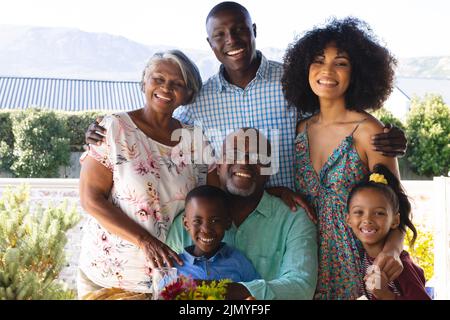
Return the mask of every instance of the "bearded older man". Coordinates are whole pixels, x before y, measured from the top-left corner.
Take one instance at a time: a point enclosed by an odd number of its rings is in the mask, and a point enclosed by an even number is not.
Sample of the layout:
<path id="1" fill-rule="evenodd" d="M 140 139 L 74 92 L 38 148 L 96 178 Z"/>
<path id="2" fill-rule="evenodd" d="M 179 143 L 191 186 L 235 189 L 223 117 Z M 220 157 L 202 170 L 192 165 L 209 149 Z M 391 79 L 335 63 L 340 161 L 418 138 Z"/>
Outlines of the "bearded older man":
<path id="1" fill-rule="evenodd" d="M 228 286 L 227 299 L 244 299 L 250 296 L 260 299 L 312 299 L 316 287 L 318 266 L 317 257 L 317 241 L 316 228 L 303 209 L 299 207 L 295 214 L 278 198 L 270 195 L 263 189 L 269 176 L 264 172 L 268 172 L 268 155 L 261 151 L 260 146 L 266 146 L 270 154 L 270 145 L 266 138 L 254 128 L 248 128 L 239 130 L 227 136 L 223 144 L 221 161 L 217 164 L 221 187 L 229 194 L 229 211 L 234 225 L 226 232 L 223 241 L 243 252 L 252 263 L 263 279 L 254 280 L 249 282 L 232 283 Z M 173 222 L 167 238 L 167 244 L 177 252 L 181 252 L 185 247 L 191 245 L 192 241 L 182 224 L 182 213 Z M 249 132 L 256 132 L 257 142 L 248 140 Z"/>

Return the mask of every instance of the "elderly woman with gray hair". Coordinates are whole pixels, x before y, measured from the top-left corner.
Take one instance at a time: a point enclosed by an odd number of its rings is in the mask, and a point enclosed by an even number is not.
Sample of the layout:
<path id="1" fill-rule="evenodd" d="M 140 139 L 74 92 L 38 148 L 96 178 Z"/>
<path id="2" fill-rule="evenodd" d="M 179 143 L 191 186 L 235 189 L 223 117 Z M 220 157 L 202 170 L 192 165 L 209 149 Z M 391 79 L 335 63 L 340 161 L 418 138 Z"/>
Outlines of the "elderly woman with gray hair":
<path id="1" fill-rule="evenodd" d="M 195 64 L 181 52 L 176 49 L 161 53 L 157 53 L 151 57 L 143 73 L 142 82 L 142 89 L 145 95 L 145 105 L 140 109 L 105 116 L 100 124 L 107 129 L 103 144 L 93 145 L 81 158 L 82 165 L 79 188 L 82 207 L 90 216 L 84 228 L 77 283 L 80 298 L 89 292 L 104 287 L 117 287 L 136 292 L 151 292 L 150 280 L 151 269 L 165 265 L 172 266 L 173 260 L 182 263 L 177 254 L 164 243 L 169 228 L 175 216 L 184 208 L 184 196 L 196 186 L 207 182 L 217 184 L 217 175 L 214 171 L 214 165 L 195 164 L 191 159 L 192 153 L 192 142 L 183 135 L 174 141 L 173 134 L 177 129 L 185 129 L 184 132 L 193 132 L 193 127 L 183 125 L 171 116 L 176 107 L 193 102 L 202 86 L 201 77 Z"/>

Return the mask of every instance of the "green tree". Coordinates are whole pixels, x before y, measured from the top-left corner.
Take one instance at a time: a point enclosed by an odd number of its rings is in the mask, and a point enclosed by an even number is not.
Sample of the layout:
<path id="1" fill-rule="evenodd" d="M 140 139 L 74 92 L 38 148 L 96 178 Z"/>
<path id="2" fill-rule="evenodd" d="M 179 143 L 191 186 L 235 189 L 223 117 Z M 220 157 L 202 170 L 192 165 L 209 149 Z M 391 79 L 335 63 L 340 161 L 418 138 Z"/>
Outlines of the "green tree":
<path id="1" fill-rule="evenodd" d="M 85 143 L 85 132 L 90 124 L 99 116 L 106 114 L 98 112 L 61 112 L 57 114 L 60 120 L 60 121 L 66 124 L 67 132 L 67 137 L 69 138 L 71 151 L 77 152 L 78 151 L 84 151 L 83 146 Z"/>
<path id="2" fill-rule="evenodd" d="M 30 108 L 23 112 L 12 114 L 12 131 L 14 135 L 14 154 L 15 160 L 11 167 L 12 172 L 19 177 L 57 177 L 59 166 L 69 164 L 70 154 L 69 140 L 67 137 L 67 129 L 63 122 L 58 120 L 56 113 L 52 111 L 45 111 L 38 109 Z"/>
<path id="3" fill-rule="evenodd" d="M 10 168 L 14 161 L 14 157 L 13 153 L 14 147 L 14 138 L 12 132 L 12 122 L 10 112 L 0 111 L 0 170 L 6 171 L 10 171 Z"/>
<path id="4" fill-rule="evenodd" d="M 450 108 L 444 102 L 441 96 L 433 95 L 426 95 L 423 99 L 415 98 L 412 102 L 410 111 L 407 118 L 407 133 L 409 141 L 407 156 L 413 170 L 420 175 L 433 176 L 448 175 L 450 167 Z"/>
<path id="5" fill-rule="evenodd" d="M 57 207 L 49 206 L 45 208 L 39 205 L 32 211 L 29 205 L 29 192 L 27 187 L 23 186 L 16 190 L 6 189 L 0 200 L 0 300 L 33 300 L 37 299 L 42 300 L 74 299 L 75 293 L 71 290 L 67 290 L 64 283 L 60 282 L 57 278 L 64 266 L 65 260 L 64 247 L 67 241 L 66 231 L 76 225 L 79 220 L 79 216 L 75 208 L 68 210 L 66 202 Z"/>
<path id="6" fill-rule="evenodd" d="M 374 116 L 384 124 L 391 124 L 405 131 L 405 127 L 403 123 L 390 112 L 390 111 L 383 107 L 383 108 L 377 110 L 371 113 Z"/>

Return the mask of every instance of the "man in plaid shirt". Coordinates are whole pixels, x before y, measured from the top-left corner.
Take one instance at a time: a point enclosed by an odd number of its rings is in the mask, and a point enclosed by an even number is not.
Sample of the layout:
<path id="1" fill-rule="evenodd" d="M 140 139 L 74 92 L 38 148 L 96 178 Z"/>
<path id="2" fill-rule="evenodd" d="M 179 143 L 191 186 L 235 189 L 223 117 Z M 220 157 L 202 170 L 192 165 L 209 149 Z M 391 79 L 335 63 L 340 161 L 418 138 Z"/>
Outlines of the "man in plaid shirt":
<path id="1" fill-rule="evenodd" d="M 272 145 L 272 174 L 266 187 L 282 187 L 272 189 L 272 193 L 285 199 L 290 198 L 291 208 L 295 210 L 292 201 L 303 206 L 310 212 L 300 196 L 291 191 L 294 187 L 293 172 L 294 142 L 297 122 L 306 115 L 300 115 L 294 106 L 289 106 L 282 92 L 281 79 L 284 69 L 281 63 L 267 60 L 261 52 L 255 49 L 256 24 L 252 23 L 250 15 L 246 8 L 235 2 L 222 2 L 211 9 L 206 20 L 207 40 L 215 55 L 221 63 L 219 72 L 207 80 L 194 103 L 179 107 L 173 115 L 182 122 L 199 126 L 213 145 L 217 154 L 221 154 L 222 141 L 226 135 L 240 128 L 249 127 L 257 128 L 267 136 Z M 374 137 L 374 147 L 385 155 L 392 156 L 404 155 L 406 148 L 406 139 L 402 131 L 394 127 Z M 96 143 L 103 139 L 95 131 L 104 131 L 94 122 L 89 128 L 86 134 L 86 143 Z"/>

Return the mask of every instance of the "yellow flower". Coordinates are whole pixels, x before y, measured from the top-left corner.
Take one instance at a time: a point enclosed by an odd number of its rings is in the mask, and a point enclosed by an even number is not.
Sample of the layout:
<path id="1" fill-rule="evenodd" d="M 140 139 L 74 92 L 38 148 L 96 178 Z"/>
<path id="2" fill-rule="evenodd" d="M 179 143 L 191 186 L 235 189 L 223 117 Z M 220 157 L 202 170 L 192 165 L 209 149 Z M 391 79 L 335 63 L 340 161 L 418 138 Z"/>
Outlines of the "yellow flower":
<path id="1" fill-rule="evenodd" d="M 376 173 L 372 173 L 369 178 L 369 181 L 373 181 L 372 182 L 385 184 L 387 185 L 388 183 L 384 175 Z"/>

